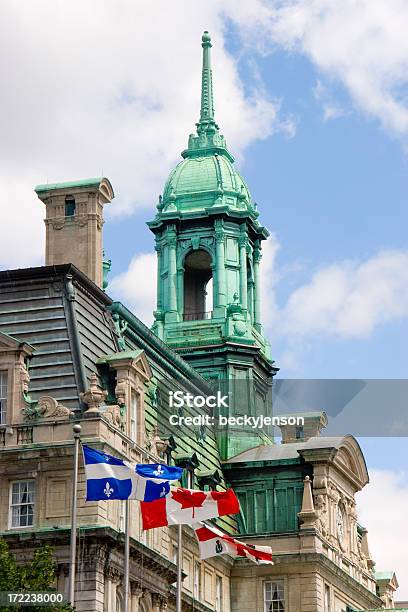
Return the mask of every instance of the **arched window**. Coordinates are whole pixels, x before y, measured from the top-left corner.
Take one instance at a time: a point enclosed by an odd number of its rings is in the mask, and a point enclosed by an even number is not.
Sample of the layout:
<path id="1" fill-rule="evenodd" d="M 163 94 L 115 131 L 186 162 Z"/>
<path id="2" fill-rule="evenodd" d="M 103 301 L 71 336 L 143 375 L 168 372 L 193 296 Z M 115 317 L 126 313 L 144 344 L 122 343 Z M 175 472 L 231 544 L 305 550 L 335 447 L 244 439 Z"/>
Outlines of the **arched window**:
<path id="1" fill-rule="evenodd" d="M 185 258 L 184 265 L 184 320 L 188 321 L 206 319 L 211 317 L 212 303 L 212 278 L 211 257 L 208 252 L 202 249 L 199 249 L 192 252 Z"/>

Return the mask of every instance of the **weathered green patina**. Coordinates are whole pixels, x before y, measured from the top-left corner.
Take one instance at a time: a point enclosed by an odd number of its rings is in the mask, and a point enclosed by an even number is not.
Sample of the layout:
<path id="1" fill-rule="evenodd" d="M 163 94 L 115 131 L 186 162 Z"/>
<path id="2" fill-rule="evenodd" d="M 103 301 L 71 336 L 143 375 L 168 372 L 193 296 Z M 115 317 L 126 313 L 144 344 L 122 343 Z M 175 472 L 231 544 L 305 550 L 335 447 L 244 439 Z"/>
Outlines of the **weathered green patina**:
<path id="1" fill-rule="evenodd" d="M 37 194 L 58 189 L 74 188 L 81 187 L 98 187 L 103 180 L 108 180 L 103 177 L 98 177 L 94 178 L 91 178 L 65 182 L 42 184 L 36 186 L 35 191 Z"/>
<path id="2" fill-rule="evenodd" d="M 264 336 L 261 322 L 260 281 L 261 242 L 270 235 L 258 220 L 259 214 L 245 182 L 234 166 L 234 159 L 215 120 L 211 60 L 211 40 L 207 31 L 202 38 L 203 55 L 200 117 L 195 134 L 190 135 L 187 149 L 182 152 L 183 159 L 170 174 L 159 202 L 155 219 L 148 224 L 155 235 L 158 267 L 157 300 L 153 330 L 162 340 L 175 349 L 205 377 L 213 381 L 234 399 L 227 414 L 271 414 L 269 394 L 272 374 L 276 371 L 270 358 L 269 346 Z M 272 432 L 250 433 L 229 426 L 218 435 L 221 456 L 226 458 L 259 443 Z"/>

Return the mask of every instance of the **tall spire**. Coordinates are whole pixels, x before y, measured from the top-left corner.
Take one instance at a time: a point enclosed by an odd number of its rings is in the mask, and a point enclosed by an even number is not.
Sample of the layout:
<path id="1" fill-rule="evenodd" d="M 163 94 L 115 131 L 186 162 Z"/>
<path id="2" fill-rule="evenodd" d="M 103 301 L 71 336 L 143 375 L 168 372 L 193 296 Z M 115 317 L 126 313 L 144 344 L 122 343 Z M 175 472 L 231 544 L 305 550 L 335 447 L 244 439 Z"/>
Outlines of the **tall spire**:
<path id="1" fill-rule="evenodd" d="M 215 151 L 227 156 L 231 161 L 235 161 L 233 157 L 227 149 L 225 138 L 219 132 L 219 128 L 214 118 L 214 105 L 212 75 L 211 58 L 211 38 L 207 30 L 203 32 L 202 39 L 203 56 L 202 65 L 201 101 L 200 118 L 196 126 L 197 130 L 196 134 L 190 134 L 187 149 L 182 152 L 183 158 L 202 155 L 204 153 L 210 155 Z"/>
<path id="2" fill-rule="evenodd" d="M 212 78 L 211 55 L 211 46 L 212 48 L 211 38 L 208 31 L 204 31 L 202 38 L 203 57 L 202 68 L 201 104 L 200 115 L 200 119 L 197 128 L 198 133 L 205 131 L 215 131 L 217 128 L 214 118 L 214 110 L 213 89 Z"/>

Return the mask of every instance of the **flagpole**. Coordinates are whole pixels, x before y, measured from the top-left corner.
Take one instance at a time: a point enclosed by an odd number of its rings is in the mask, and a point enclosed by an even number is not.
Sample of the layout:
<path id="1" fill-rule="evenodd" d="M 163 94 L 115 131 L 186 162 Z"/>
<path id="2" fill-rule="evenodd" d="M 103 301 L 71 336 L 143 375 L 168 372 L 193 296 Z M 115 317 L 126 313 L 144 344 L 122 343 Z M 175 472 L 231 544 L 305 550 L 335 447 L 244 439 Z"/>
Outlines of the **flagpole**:
<path id="1" fill-rule="evenodd" d="M 182 612 L 182 525 L 178 525 L 177 540 L 177 584 L 176 607 L 176 612 Z"/>
<path id="2" fill-rule="evenodd" d="M 128 612 L 129 594 L 129 553 L 130 549 L 129 528 L 129 499 L 125 499 L 125 532 L 124 555 L 124 612 Z"/>
<path id="3" fill-rule="evenodd" d="M 183 541 L 182 532 L 182 524 L 178 525 L 177 540 L 177 582 L 176 605 L 176 612 L 182 612 L 182 545 Z M 191 471 L 187 469 L 187 488 L 192 490 L 193 486 L 192 479 L 193 476 Z"/>
<path id="4" fill-rule="evenodd" d="M 73 480 L 72 502 L 71 511 L 71 524 L 70 547 L 69 576 L 69 586 L 68 599 L 72 606 L 74 606 L 75 590 L 76 551 L 77 519 L 77 496 L 78 474 L 78 466 L 79 450 L 81 429 L 81 425 L 77 423 L 73 425 L 74 447 Z"/>

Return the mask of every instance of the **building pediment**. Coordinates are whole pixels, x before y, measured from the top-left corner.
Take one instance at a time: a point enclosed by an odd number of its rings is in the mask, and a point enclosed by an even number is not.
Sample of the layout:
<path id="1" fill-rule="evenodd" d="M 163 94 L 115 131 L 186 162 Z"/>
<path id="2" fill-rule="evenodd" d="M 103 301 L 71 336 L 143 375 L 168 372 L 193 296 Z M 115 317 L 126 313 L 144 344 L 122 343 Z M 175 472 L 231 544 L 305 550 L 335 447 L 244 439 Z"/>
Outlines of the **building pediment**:
<path id="1" fill-rule="evenodd" d="M 98 365 L 106 364 L 117 370 L 125 368 L 132 369 L 136 371 L 140 375 L 143 380 L 150 380 L 152 376 L 152 372 L 149 363 L 143 350 L 130 350 L 126 351 L 119 351 L 119 352 L 104 356 L 97 361 Z"/>
<path id="2" fill-rule="evenodd" d="M 3 332 L 0 332 L 0 353 L 14 352 L 19 351 L 24 351 L 27 355 L 31 355 L 35 349 L 29 344 L 21 341 Z"/>
<path id="3" fill-rule="evenodd" d="M 351 477 L 358 486 L 359 489 L 363 488 L 369 481 L 369 477 L 364 457 L 360 447 L 356 439 L 350 435 L 346 435 L 343 439 L 334 458 L 334 465 L 349 478 Z"/>

